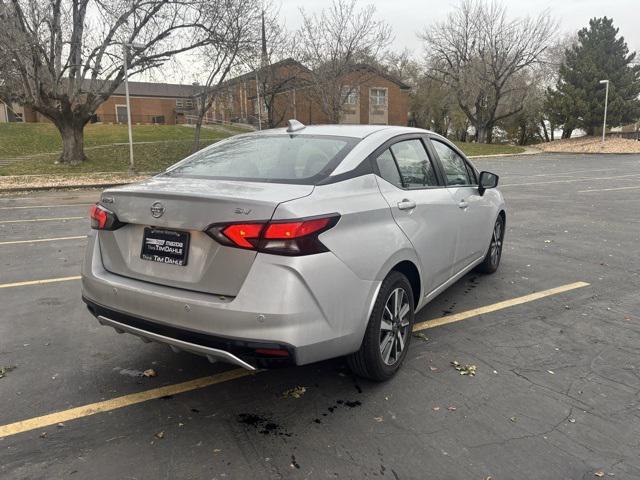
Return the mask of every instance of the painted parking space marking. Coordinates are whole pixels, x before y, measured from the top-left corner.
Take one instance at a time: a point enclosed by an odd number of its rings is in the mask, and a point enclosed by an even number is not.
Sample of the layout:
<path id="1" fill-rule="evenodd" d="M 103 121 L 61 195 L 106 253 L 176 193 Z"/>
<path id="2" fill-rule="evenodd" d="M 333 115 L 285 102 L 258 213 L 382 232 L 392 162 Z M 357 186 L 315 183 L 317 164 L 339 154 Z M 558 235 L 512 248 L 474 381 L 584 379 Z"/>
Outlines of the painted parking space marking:
<path id="1" fill-rule="evenodd" d="M 44 279 L 18 282 L 10 283 L 0 284 L 0 289 L 12 288 L 26 286 L 42 285 L 46 284 L 77 280 L 81 278 L 80 276 L 71 276 L 67 277 L 63 277 Z"/>
<path id="2" fill-rule="evenodd" d="M 166 386 L 144 391 L 74 408 L 5 425 L 0 427 L 0 438 L 73 420 L 133 405 L 167 396 L 183 393 L 255 374 L 255 372 L 243 369 L 234 369 L 222 373 L 185 382 Z"/>
<path id="3" fill-rule="evenodd" d="M 93 415 L 110 411 L 171 395 L 197 390 L 213 385 L 260 373 L 261 371 L 252 371 L 241 369 L 234 369 L 225 372 L 188 381 L 122 396 L 112 399 L 77 407 L 0 426 L 0 438 L 6 437 Z M 493 312 L 587 286 L 587 282 L 576 282 L 504 301 L 452 315 L 415 324 L 413 330 L 417 331 L 456 322 L 487 313 Z"/>
<path id="4" fill-rule="evenodd" d="M 597 189 L 581 190 L 576 193 L 588 193 L 599 192 L 614 191 L 623 190 L 640 189 L 640 186 L 628 186 L 626 187 L 607 188 L 605 189 Z"/>
<path id="5" fill-rule="evenodd" d="M 574 179 L 564 180 L 556 180 L 541 182 L 534 182 L 520 183 L 500 185 L 500 188 L 508 187 L 523 186 L 541 185 L 563 183 L 572 183 L 588 181 L 601 180 L 605 180 L 627 178 L 640 176 L 640 173 L 636 174 L 631 174 L 615 176 L 599 177 L 583 177 Z"/>
<path id="6" fill-rule="evenodd" d="M 93 205 L 92 203 L 78 203 L 76 204 L 63 204 L 59 205 L 55 204 L 49 205 L 28 205 L 12 206 L 0 207 L 0 210 L 5 210 L 28 209 L 34 209 L 51 208 L 74 207 L 83 207 Z"/>
<path id="7" fill-rule="evenodd" d="M 541 291 L 507 300 L 482 307 L 439 318 L 418 323 L 414 325 L 413 331 L 418 331 L 453 323 L 500 310 L 562 293 L 576 289 L 585 287 L 591 284 L 584 282 L 576 282 L 574 283 L 565 285 L 547 290 Z"/>
<path id="8" fill-rule="evenodd" d="M 0 242 L 0 246 L 5 245 L 27 244 L 32 243 L 37 243 L 59 241 L 64 241 L 82 239 L 88 238 L 85 234 L 80 236 L 74 236 L 51 238 L 45 238 L 25 240 L 8 241 Z"/>
<path id="9" fill-rule="evenodd" d="M 30 219 L 10 220 L 6 220 L 0 221 L 0 224 L 20 223 L 35 222 L 58 221 L 74 220 L 81 219 L 85 219 L 85 216 L 76 216 L 74 217 L 66 217 L 46 218 Z"/>

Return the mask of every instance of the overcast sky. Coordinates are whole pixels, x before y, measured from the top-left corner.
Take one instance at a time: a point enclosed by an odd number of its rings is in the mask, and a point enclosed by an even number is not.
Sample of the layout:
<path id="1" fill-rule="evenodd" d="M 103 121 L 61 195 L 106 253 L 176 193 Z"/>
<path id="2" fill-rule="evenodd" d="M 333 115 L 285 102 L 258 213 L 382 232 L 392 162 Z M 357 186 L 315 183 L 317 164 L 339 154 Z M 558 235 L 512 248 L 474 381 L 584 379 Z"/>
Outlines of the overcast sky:
<path id="1" fill-rule="evenodd" d="M 536 16 L 547 8 L 559 24 L 559 34 L 575 32 L 587 25 L 590 18 L 606 16 L 614 18 L 614 24 L 625 38 L 631 51 L 638 51 L 640 57 L 640 0 L 503 0 L 507 7 L 509 17 Z M 389 23 L 395 36 L 391 49 L 398 51 L 408 48 L 416 59 L 422 58 L 424 54 L 420 39 L 415 35 L 435 21 L 444 20 L 449 12 L 456 8 L 459 0 L 359 0 L 361 5 L 373 4 L 376 8 L 378 16 Z M 168 65 L 159 70 L 135 76 L 132 80 L 142 80 L 160 82 L 190 83 L 198 79 L 193 68 L 194 59 L 179 63 L 179 68 L 172 68 Z M 293 31 L 299 27 L 301 22 L 300 7 L 309 13 L 318 12 L 327 7 L 330 0 L 281 0 L 280 12 L 288 30 Z"/>
<path id="2" fill-rule="evenodd" d="M 509 15 L 514 17 L 525 16 L 536 16 L 545 9 L 549 9 L 552 15 L 559 21 L 561 32 L 574 32 L 587 25 L 590 18 L 606 16 L 614 18 L 614 24 L 627 41 L 630 50 L 640 50 L 640 0 L 505 0 Z M 421 56 L 422 48 L 416 33 L 421 31 L 432 22 L 444 19 L 451 10 L 459 3 L 455 0 L 360 0 L 361 5 L 374 4 L 380 18 L 385 19 L 391 26 L 395 35 L 394 50 L 401 50 L 406 47 L 414 51 L 414 56 Z M 303 7 L 308 12 L 319 11 L 328 4 L 328 0 L 282 0 L 281 13 L 285 19 L 288 28 L 294 30 L 300 25 L 299 7 Z"/>

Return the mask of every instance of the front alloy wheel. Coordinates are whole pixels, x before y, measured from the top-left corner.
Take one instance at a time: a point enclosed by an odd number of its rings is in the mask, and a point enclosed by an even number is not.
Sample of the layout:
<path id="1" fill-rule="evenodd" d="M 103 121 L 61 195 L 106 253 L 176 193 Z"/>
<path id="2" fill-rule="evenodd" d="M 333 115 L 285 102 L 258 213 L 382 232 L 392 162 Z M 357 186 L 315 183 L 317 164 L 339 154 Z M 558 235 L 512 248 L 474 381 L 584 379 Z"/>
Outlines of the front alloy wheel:
<path id="1" fill-rule="evenodd" d="M 493 231 L 488 251 L 482 263 L 478 265 L 477 270 L 484 273 L 494 273 L 498 268 L 500 263 L 503 245 L 505 221 L 502 215 L 499 215 L 494 225 Z"/>

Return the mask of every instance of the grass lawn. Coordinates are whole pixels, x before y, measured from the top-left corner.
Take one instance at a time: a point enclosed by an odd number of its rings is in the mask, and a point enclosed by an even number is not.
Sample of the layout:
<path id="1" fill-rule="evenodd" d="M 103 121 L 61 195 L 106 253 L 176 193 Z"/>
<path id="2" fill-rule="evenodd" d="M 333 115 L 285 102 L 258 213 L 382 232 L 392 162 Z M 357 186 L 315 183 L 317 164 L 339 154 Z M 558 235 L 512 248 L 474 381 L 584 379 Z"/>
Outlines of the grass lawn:
<path id="1" fill-rule="evenodd" d="M 85 147 L 88 160 L 77 166 L 57 165 L 55 163 L 61 149 L 61 138 L 54 126 L 48 123 L 1 123 L 0 128 L 0 176 L 38 174 L 77 174 L 97 172 L 125 172 L 128 167 L 128 137 L 126 125 L 90 124 L 85 129 Z M 191 142 L 193 138 L 193 129 L 185 126 L 177 125 L 137 125 L 133 127 L 133 142 L 161 142 L 134 144 L 134 156 L 136 163 L 136 170 L 140 172 L 158 172 L 187 156 L 191 150 Z M 505 145 L 466 143 L 456 143 L 466 154 L 472 156 L 523 152 L 524 148 Z M 240 128 L 226 126 L 203 129 L 201 145 L 205 146 L 234 134 L 246 131 Z M 2 160 L 17 158 L 22 158 L 2 166 Z"/>
<path id="2" fill-rule="evenodd" d="M 454 142 L 466 155 L 471 156 L 491 155 L 500 154 L 515 154 L 524 152 L 524 147 L 498 144 L 482 144 L 476 143 Z"/>
<path id="3" fill-rule="evenodd" d="M 0 127 L 0 160 L 29 156 L 0 167 L 0 175 L 46 174 L 126 171 L 128 167 L 128 135 L 126 125 L 89 124 L 85 129 L 85 145 L 88 161 L 76 166 L 58 165 L 54 163 L 61 149 L 61 142 L 59 134 L 53 125 L 42 123 L 2 123 Z M 134 155 L 137 171 L 158 172 L 190 154 L 194 132 L 192 128 L 179 125 L 133 125 Z M 228 136 L 246 131 L 240 128 L 226 126 L 202 129 L 201 146 L 205 146 Z M 163 142 L 159 143 L 135 144 L 137 142 Z"/>

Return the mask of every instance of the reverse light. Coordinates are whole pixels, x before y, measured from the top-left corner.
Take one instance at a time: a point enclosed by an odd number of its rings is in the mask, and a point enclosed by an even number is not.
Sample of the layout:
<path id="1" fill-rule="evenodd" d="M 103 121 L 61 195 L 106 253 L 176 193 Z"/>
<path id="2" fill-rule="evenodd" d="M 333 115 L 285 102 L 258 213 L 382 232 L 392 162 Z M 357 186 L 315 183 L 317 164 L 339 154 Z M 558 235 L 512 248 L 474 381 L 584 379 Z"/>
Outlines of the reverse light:
<path id="1" fill-rule="evenodd" d="M 206 233 L 220 243 L 224 245 L 238 248 L 249 249 L 267 253 L 293 256 L 314 254 L 329 251 L 318 239 L 320 234 L 334 226 L 339 220 L 339 214 L 334 214 L 328 216 L 282 221 L 246 223 L 236 224 L 215 225 L 209 228 Z"/>
<path id="2" fill-rule="evenodd" d="M 96 203 L 90 207 L 91 228 L 99 230 L 114 230 L 121 227 L 123 223 L 119 221 L 115 214 L 98 203 Z"/>

